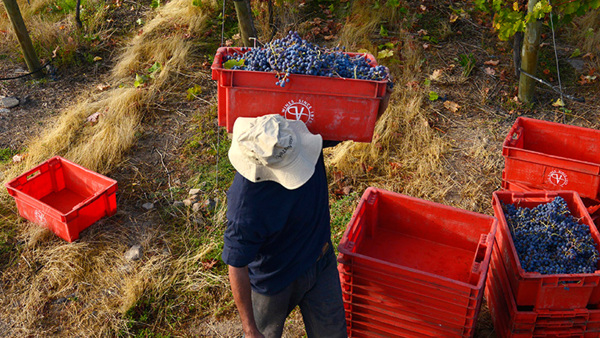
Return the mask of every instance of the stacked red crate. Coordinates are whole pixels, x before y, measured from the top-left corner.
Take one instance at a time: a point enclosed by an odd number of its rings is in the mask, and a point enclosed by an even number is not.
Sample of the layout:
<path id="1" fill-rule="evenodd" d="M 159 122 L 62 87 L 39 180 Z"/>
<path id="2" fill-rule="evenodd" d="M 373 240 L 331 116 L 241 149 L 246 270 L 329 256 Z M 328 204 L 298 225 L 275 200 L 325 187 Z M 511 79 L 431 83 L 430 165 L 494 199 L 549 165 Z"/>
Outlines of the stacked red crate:
<path id="1" fill-rule="evenodd" d="M 572 215 L 590 227 L 591 234 L 599 249 L 600 235 L 578 194 L 572 191 L 536 192 L 497 191 L 493 195 L 493 206 L 495 215 L 498 220 L 498 229 L 495 247 L 493 251 L 486 287 L 486 297 L 498 337 L 600 337 L 600 326 L 598 322 L 600 315 L 598 308 L 600 288 L 600 271 L 587 274 L 565 274 L 545 275 L 525 271 L 520 264 L 509 227 L 501 204 L 513 204 L 522 207 L 532 208 L 542 203 L 548 203 L 559 195 L 566 201 Z"/>
<path id="2" fill-rule="evenodd" d="M 503 144 L 503 154 L 505 161 L 505 167 L 502 174 L 502 189 L 513 191 L 528 191 L 543 190 L 547 191 L 570 190 L 577 191 L 595 220 L 600 219 L 600 130 L 580 127 L 523 117 L 518 117 L 508 133 Z"/>
<path id="3" fill-rule="evenodd" d="M 345 305 L 349 336 L 358 337 L 374 335 L 424 337 L 472 337 L 483 296 L 483 291 L 497 224 L 496 220 L 492 217 L 370 187 L 365 191 L 339 246 L 339 268 Z"/>

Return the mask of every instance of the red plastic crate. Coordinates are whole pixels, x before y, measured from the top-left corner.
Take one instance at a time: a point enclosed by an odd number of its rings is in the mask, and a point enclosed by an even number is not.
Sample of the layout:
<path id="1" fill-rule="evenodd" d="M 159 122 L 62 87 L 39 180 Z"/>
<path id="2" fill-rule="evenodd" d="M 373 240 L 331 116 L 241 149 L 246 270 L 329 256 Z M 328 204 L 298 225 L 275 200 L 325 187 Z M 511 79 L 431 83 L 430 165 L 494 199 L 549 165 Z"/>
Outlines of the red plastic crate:
<path id="1" fill-rule="evenodd" d="M 386 92 L 387 81 L 378 81 L 291 74 L 289 76 L 290 81 L 282 87 L 276 85 L 276 73 L 226 69 L 222 67 L 223 57 L 227 55 L 244 53 L 241 48 L 229 47 L 222 47 L 217 50 L 212 67 L 212 79 L 218 81 L 218 124 L 225 127 L 231 133 L 236 117 L 255 117 L 268 114 L 279 114 L 289 119 L 304 121 L 311 133 L 320 134 L 325 140 L 371 142 L 379 106 Z M 365 58 L 374 66 L 378 65 L 373 56 L 365 53 Z M 360 55 L 355 53 L 346 53 L 352 55 Z"/>
<path id="2" fill-rule="evenodd" d="M 591 321 L 598 319 L 600 315 L 600 310 L 579 309 L 569 310 L 534 310 L 530 307 L 519 307 L 514 300 L 514 296 L 509 285 L 507 273 L 500 258 L 494 253 L 490 266 L 485 290 L 486 298 L 498 337 L 599 337 L 600 333 L 596 324 Z"/>
<path id="3" fill-rule="evenodd" d="M 386 276 L 372 269 L 361 269 L 341 264 L 337 266 L 340 273 L 340 279 L 343 285 L 349 287 L 351 291 L 357 294 L 362 294 L 377 298 L 383 302 L 388 301 L 392 304 L 399 301 L 406 309 L 415 312 L 422 312 L 426 315 L 439 312 L 440 318 L 449 323 L 464 325 L 465 318 L 474 317 L 479 308 L 479 293 L 474 293 L 468 297 L 461 295 L 440 285 L 425 283 L 409 278 Z"/>
<path id="4" fill-rule="evenodd" d="M 556 310 L 584 308 L 589 305 L 599 304 L 600 300 L 600 270 L 592 274 L 547 274 L 543 275 L 535 272 L 526 272 L 520 264 L 516 250 L 501 204 L 513 204 L 523 207 L 531 208 L 543 203 L 551 202 L 555 197 L 560 196 L 566 201 L 573 217 L 577 218 L 590 227 L 592 237 L 596 243 L 597 248 L 600 248 L 600 234 L 596 228 L 585 206 L 577 193 L 573 191 L 558 191 L 552 192 L 534 191 L 530 192 L 496 191 L 493 195 L 492 205 L 499 224 L 499 230 L 496 237 L 502 259 L 506 268 L 512 291 L 515 295 L 516 303 L 520 306 L 533 306 L 537 309 L 552 309 Z"/>
<path id="5" fill-rule="evenodd" d="M 48 228 L 66 241 L 71 242 L 79 238 L 79 233 L 92 224 L 103 217 L 113 215 L 116 211 L 116 198 L 117 182 L 109 178 L 82 167 L 59 156 L 56 156 L 42 163 L 36 167 L 6 183 L 9 194 L 14 197 L 19 213 L 23 217 L 35 223 Z"/>
<path id="6" fill-rule="evenodd" d="M 449 336 L 468 336 L 472 334 L 483 295 L 483 289 L 497 225 L 495 218 L 375 188 L 368 188 L 363 195 L 338 248 L 340 253 L 338 257 L 340 277 L 345 288 L 346 302 L 350 309 L 354 301 L 370 301 L 369 305 L 385 310 L 392 310 L 406 318 L 426 318 L 428 323 L 437 329 L 455 332 Z M 414 322 L 420 325 L 424 320 Z"/>
<path id="7" fill-rule="evenodd" d="M 422 321 L 417 318 L 410 318 L 406 319 L 402 314 L 391 313 L 387 313 L 369 304 L 352 304 L 350 308 L 347 308 L 347 313 L 351 313 L 351 316 L 346 318 L 347 322 L 348 331 L 351 332 L 357 327 L 357 323 L 361 325 L 364 333 L 368 333 L 372 336 L 377 332 L 384 331 L 386 337 L 462 337 L 469 338 L 472 334 L 472 329 L 464 328 L 460 330 L 450 331 L 444 327 Z M 350 333 L 350 337 L 356 336 Z"/>
<path id="8" fill-rule="evenodd" d="M 388 297 L 373 293 L 358 286 L 342 283 L 343 299 L 352 315 L 363 314 L 366 312 L 376 315 L 377 320 L 386 320 L 393 325 L 409 330 L 420 332 L 436 332 L 440 335 L 446 336 L 463 337 L 469 337 L 472 332 L 478 311 L 474 310 L 470 311 L 470 316 L 456 314 L 452 312 L 452 308 L 442 308 L 431 306 L 424 304 L 419 305 L 414 300 L 408 299 Z"/>
<path id="9" fill-rule="evenodd" d="M 518 117 L 510 130 L 503 144 L 503 155 L 505 159 L 504 180 L 533 189 L 552 190 L 575 190 L 583 197 L 600 200 L 600 135 L 600 130 L 579 127 L 522 117 Z"/>

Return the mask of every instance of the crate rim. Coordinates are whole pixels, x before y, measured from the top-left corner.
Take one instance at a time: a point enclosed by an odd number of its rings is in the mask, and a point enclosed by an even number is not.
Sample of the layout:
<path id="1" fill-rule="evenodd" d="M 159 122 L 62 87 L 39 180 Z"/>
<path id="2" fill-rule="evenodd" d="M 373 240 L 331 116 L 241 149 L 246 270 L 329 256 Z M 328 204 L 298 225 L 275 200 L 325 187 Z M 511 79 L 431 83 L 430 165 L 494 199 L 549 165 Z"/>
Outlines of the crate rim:
<path id="1" fill-rule="evenodd" d="M 542 274 L 535 272 L 528 272 L 524 270 L 520 263 L 520 261 L 509 229 L 508 229 L 507 240 L 509 244 L 509 250 L 511 250 L 516 259 L 517 272 L 524 278 L 542 278 L 546 276 L 559 277 L 569 276 L 570 277 L 585 277 L 598 276 L 600 273 L 600 268 L 593 273 L 563 274 Z M 573 194 L 574 198 L 577 199 L 582 206 L 584 205 L 578 193 L 572 190 L 564 190 L 548 191 L 544 190 L 534 191 L 522 191 L 501 190 L 493 192 L 493 201 L 501 202 L 497 195 L 540 195 L 553 196 L 555 197 L 562 193 L 568 193 Z M 600 233 L 588 212 L 584 206 L 585 213 L 581 219 L 586 221 L 586 225 Z M 503 210 L 501 209 L 502 212 L 498 218 L 499 226 L 502 220 L 508 228 L 508 226 Z M 596 242 L 597 248 L 600 247 L 600 242 Z M 503 228 L 502 226 L 499 231 L 502 232 Z"/>
<path id="2" fill-rule="evenodd" d="M 578 131 L 584 131 L 587 133 L 596 133 L 600 135 L 600 130 L 572 125 L 568 125 L 550 121 L 521 116 L 519 116 L 510 128 L 503 142 L 502 147 L 503 148 L 502 153 L 504 158 L 510 157 L 505 150 L 516 150 L 528 154 L 540 154 L 539 152 L 513 146 L 509 144 L 516 129 L 521 125 L 521 121 L 531 121 L 534 123 L 549 125 L 557 127 L 560 126 L 566 126 L 571 129 Z M 569 159 L 570 162 L 580 163 L 595 166 L 600 165 L 600 161 L 597 163 L 579 160 L 577 159 Z M 543 156 L 554 159 L 565 160 L 564 156 L 553 155 L 544 153 Z M 571 169 L 569 170 L 580 172 L 587 173 L 583 171 Z M 534 162 L 523 159 L 518 160 L 535 163 Z"/>
<path id="3" fill-rule="evenodd" d="M 68 163 L 68 164 L 76 167 L 89 173 L 103 178 L 109 181 L 109 185 L 101 191 L 96 193 L 82 201 L 77 205 L 85 205 L 94 200 L 104 193 L 104 192 L 118 185 L 118 181 L 84 167 L 74 162 L 57 155 L 50 158 L 36 165 L 32 168 L 12 179 L 4 184 L 9 191 L 18 191 L 18 193 L 28 198 L 33 199 L 45 206 L 62 217 L 67 217 L 78 210 L 73 209 L 66 213 L 62 213 L 57 209 L 40 200 L 35 198 L 28 194 L 17 189 L 11 185 L 13 183 L 22 177 L 25 177 L 37 171 L 40 166 L 55 160 Z"/>

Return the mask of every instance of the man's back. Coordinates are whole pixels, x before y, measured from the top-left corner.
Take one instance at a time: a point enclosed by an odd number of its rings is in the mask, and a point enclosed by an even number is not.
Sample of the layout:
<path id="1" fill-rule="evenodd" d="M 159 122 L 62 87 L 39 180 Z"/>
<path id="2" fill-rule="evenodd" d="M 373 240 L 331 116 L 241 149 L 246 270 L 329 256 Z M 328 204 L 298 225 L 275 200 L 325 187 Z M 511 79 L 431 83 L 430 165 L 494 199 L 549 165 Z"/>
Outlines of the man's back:
<path id="1" fill-rule="evenodd" d="M 327 182 L 322 154 L 317 162 L 314 174 L 302 187 L 290 191 L 277 183 L 270 181 L 254 183 L 237 174 L 228 193 L 228 226 L 225 236 L 225 245 L 223 258 L 227 264 L 235 266 L 248 266 L 253 289 L 264 294 L 275 294 L 294 280 L 314 262 L 321 252 L 323 245 L 329 241 L 330 236 Z"/>

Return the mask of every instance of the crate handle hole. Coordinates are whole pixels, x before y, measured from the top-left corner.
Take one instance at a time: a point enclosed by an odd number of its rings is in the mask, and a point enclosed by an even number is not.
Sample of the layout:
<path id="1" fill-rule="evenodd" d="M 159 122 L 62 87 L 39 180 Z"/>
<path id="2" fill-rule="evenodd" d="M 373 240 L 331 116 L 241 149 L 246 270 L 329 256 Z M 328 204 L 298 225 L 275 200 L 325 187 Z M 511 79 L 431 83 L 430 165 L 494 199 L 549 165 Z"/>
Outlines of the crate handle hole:
<path id="1" fill-rule="evenodd" d="M 40 174 L 41 174 L 41 171 L 40 170 L 36 170 L 36 171 L 26 176 L 26 179 L 29 180 L 35 177 Z"/>

